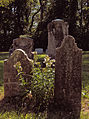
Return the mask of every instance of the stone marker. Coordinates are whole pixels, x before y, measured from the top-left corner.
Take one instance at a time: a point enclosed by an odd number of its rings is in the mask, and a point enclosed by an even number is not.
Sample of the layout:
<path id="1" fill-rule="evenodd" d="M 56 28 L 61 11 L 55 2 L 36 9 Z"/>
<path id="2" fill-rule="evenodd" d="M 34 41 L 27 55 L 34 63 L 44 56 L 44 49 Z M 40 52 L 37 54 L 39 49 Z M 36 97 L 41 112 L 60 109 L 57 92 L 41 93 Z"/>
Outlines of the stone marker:
<path id="1" fill-rule="evenodd" d="M 81 103 L 81 74 L 82 68 L 81 70 L 82 60 L 82 50 L 78 48 L 76 44 L 75 43 L 75 39 L 71 36 L 67 36 L 63 41 L 61 47 L 60 47 L 56 49 L 56 56 L 55 73 L 55 81 L 54 98 L 54 103 L 52 107 L 50 104 L 49 109 L 49 115 L 48 119 L 80 119 Z"/>
<path id="2" fill-rule="evenodd" d="M 18 78 L 15 76 L 17 76 L 17 72 L 15 67 L 14 66 L 16 63 L 20 61 L 21 65 L 23 69 L 23 73 L 24 71 L 27 75 L 28 74 L 31 72 L 32 68 L 32 63 L 30 59 L 29 59 L 27 55 L 23 50 L 19 49 L 18 49 L 16 50 L 15 50 L 11 56 L 10 55 L 9 59 L 4 61 L 4 96 L 7 97 L 19 95 L 20 91 L 20 82 Z"/>
<path id="3" fill-rule="evenodd" d="M 13 45 L 12 43 L 13 48 L 9 50 L 11 53 L 15 50 L 17 49 L 21 49 L 25 51 L 29 58 L 32 58 L 32 53 L 31 53 L 33 49 L 33 39 L 29 38 L 25 38 L 21 37 L 22 38 L 18 38 L 13 40 Z"/>
<path id="4" fill-rule="evenodd" d="M 68 35 L 68 27 L 69 27 L 68 23 L 63 21 L 64 20 L 59 19 L 55 19 L 57 20 L 54 20 L 50 23 L 48 25 L 48 55 L 51 57 L 55 58 L 56 50 L 56 48 L 61 46 L 61 43 L 64 38 L 64 37 Z"/>
<path id="5" fill-rule="evenodd" d="M 42 54 L 43 52 L 43 48 L 36 48 L 35 50 L 38 54 Z"/>

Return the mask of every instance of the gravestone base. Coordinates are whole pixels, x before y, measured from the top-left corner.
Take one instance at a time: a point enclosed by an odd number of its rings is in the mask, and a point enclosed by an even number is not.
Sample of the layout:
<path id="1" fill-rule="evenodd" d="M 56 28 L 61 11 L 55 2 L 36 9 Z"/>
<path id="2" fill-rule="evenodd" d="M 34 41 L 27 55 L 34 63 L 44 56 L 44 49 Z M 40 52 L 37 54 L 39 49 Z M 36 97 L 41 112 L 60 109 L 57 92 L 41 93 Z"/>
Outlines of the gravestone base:
<path id="1" fill-rule="evenodd" d="M 50 104 L 48 112 L 48 119 L 80 119 L 80 108 L 78 113 L 78 109 L 76 112 L 75 104 L 71 106 L 74 108 L 72 108 L 71 109 L 70 104 L 68 105 L 59 105 L 56 103 L 52 103 L 54 104 Z M 77 106 L 77 105 L 76 104 L 76 106 Z"/>
<path id="2" fill-rule="evenodd" d="M 80 116 L 79 115 L 75 117 L 74 113 L 75 114 L 74 112 L 69 112 L 61 111 L 57 111 L 55 112 L 49 112 L 49 114 L 48 119 L 80 119 Z"/>
<path id="3" fill-rule="evenodd" d="M 21 95 L 20 94 L 20 89 L 21 91 L 20 87 L 20 84 L 15 82 L 13 83 L 5 83 L 4 86 L 5 87 L 4 90 L 5 93 L 4 94 L 6 97 L 8 94 L 8 97 L 16 95 L 15 96 Z"/>

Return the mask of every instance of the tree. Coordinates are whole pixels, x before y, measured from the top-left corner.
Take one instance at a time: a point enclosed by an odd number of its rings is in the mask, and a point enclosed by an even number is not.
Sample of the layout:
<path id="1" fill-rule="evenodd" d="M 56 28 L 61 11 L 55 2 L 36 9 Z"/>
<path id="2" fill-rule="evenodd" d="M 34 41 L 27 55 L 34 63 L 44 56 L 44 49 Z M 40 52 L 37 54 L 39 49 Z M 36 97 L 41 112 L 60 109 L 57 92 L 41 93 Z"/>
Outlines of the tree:
<path id="1" fill-rule="evenodd" d="M 9 4 L 9 1 L 7 5 L 7 2 L 4 6 L 4 2 L 1 6 L 0 9 L 0 40 L 1 38 L 0 43 L 1 47 L 0 47 L 1 49 L 0 50 L 8 51 L 12 43 L 13 39 L 19 37 L 19 35 L 24 34 L 26 33 L 26 29 L 25 28 L 27 27 L 29 19 L 28 20 L 29 16 L 29 11 L 30 11 L 28 6 L 26 5 L 27 1 L 28 0 L 23 1 L 25 0 L 17 0 L 10 2 Z"/>
<path id="2" fill-rule="evenodd" d="M 74 36 L 75 36 L 76 32 L 74 31 L 76 31 L 77 19 L 77 15 L 78 5 L 78 1 L 76 0 L 70 0 L 69 14 L 69 33 Z"/>
<path id="3" fill-rule="evenodd" d="M 48 36 L 47 27 L 48 23 L 52 21 L 54 19 L 63 19 L 63 20 L 68 22 L 69 24 L 69 34 L 73 35 L 77 40 L 75 41 L 77 42 L 79 47 L 83 49 L 88 49 L 89 39 L 88 41 L 89 27 L 88 29 L 89 23 L 89 1 L 87 0 L 1 0 L 0 3 L 0 43 L 1 45 L 0 50 L 8 50 L 10 46 L 12 43 L 13 39 L 25 34 L 26 35 L 33 38 L 34 39 L 35 47 L 41 47 L 45 50 L 44 51 L 46 50 L 48 41 L 47 36 Z M 85 46 L 83 42 L 85 42 L 87 46 L 87 48 L 85 48 Z"/>
<path id="4" fill-rule="evenodd" d="M 54 7 L 53 7 L 55 18 L 58 18 L 63 19 L 64 18 L 67 5 L 68 1 L 66 0 L 54 0 Z"/>

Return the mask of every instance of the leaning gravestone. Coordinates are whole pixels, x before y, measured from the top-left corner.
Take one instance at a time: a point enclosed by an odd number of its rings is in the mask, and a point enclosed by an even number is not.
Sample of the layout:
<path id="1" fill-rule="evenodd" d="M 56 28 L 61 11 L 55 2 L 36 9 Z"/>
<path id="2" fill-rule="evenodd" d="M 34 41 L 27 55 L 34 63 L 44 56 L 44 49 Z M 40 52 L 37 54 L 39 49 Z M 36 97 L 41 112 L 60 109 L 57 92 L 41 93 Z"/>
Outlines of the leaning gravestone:
<path id="1" fill-rule="evenodd" d="M 82 68 L 81 70 L 82 60 L 82 50 L 78 48 L 76 44 L 75 43 L 75 39 L 71 36 L 67 36 L 63 41 L 61 47 L 57 48 L 56 51 L 56 56 L 55 73 L 55 81 L 54 98 L 54 102 L 53 106 L 49 105 L 49 115 L 48 119 L 80 119 L 81 103 L 81 74 Z"/>
<path id="2" fill-rule="evenodd" d="M 32 53 L 31 53 L 33 49 L 33 39 L 29 38 L 20 37 L 22 38 L 18 38 L 13 40 L 13 45 L 12 43 L 13 48 L 9 50 L 11 51 L 11 53 L 15 50 L 17 49 L 21 49 L 25 51 L 29 58 L 32 58 Z"/>
<path id="3" fill-rule="evenodd" d="M 68 35 L 68 27 L 69 27 L 68 23 L 63 21 L 64 20 L 59 19 L 55 19 L 57 20 L 54 20 L 50 23 L 48 25 L 48 55 L 53 58 L 55 58 L 56 50 L 56 48 L 61 46 L 61 43 L 64 38 L 64 37 Z"/>
<path id="4" fill-rule="evenodd" d="M 18 49 L 13 52 L 13 53 L 9 58 L 9 59 L 4 61 L 4 96 L 6 97 L 15 96 L 19 95 L 20 91 L 20 82 L 18 78 L 15 76 L 17 76 L 17 72 L 15 67 L 14 66 L 16 63 L 20 61 L 23 71 L 24 72 L 26 73 L 24 74 L 29 74 L 31 72 L 32 68 L 32 62 L 28 57 L 26 53 L 22 50 L 20 49 Z"/>

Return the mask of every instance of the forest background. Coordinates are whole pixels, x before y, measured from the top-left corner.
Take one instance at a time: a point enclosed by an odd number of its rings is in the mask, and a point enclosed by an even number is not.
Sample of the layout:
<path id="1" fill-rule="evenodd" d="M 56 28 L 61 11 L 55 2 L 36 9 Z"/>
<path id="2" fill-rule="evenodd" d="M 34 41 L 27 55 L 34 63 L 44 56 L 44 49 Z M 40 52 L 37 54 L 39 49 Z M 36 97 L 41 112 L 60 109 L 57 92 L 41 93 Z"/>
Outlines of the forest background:
<path id="1" fill-rule="evenodd" d="M 55 19 L 63 19 L 63 20 L 68 22 L 69 24 L 69 34 L 75 37 L 77 43 L 79 48 L 81 48 L 84 50 L 89 50 L 89 0 L 0 0 L 0 51 L 8 51 L 14 39 L 20 36 L 24 36 L 33 38 L 34 40 L 34 48 L 38 48 L 39 47 L 43 48 L 44 52 L 47 48 L 47 44 L 48 42 L 47 35 L 48 37 L 47 27 L 48 23 Z"/>

